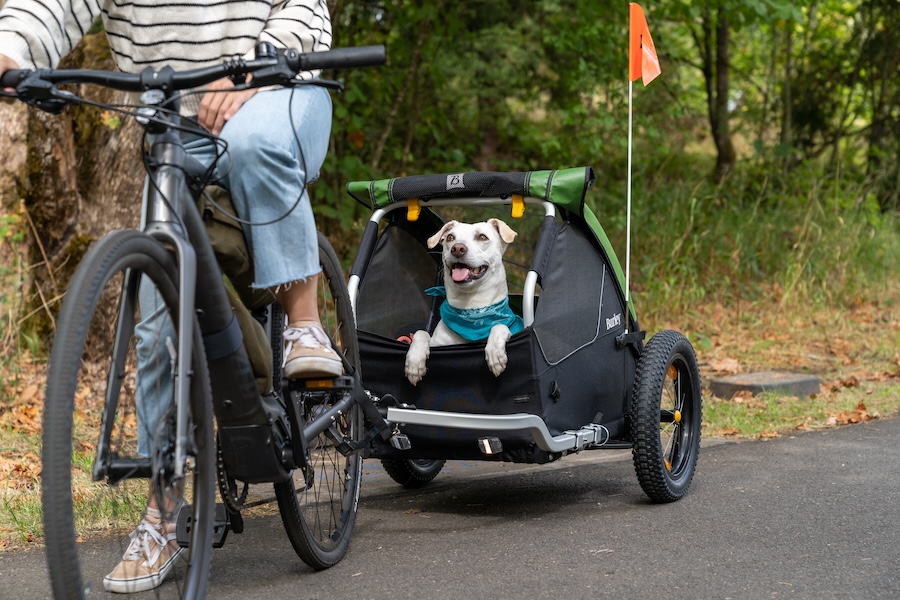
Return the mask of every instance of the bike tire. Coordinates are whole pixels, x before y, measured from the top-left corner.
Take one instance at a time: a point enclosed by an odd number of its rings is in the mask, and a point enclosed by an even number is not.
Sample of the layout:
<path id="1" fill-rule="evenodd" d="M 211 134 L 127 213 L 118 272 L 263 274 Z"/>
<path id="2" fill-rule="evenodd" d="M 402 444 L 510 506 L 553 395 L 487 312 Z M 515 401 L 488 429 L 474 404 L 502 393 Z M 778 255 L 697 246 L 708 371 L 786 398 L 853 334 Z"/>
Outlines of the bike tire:
<path id="1" fill-rule="evenodd" d="M 287 535 L 298 556 L 313 569 L 322 570 L 337 564 L 347 552 L 356 518 L 362 471 L 362 456 L 358 451 L 346 456 L 338 452 L 334 440 L 324 433 L 309 444 L 308 469 L 295 469 L 292 479 L 274 485 L 280 513 Z M 319 278 L 319 313 L 326 331 L 352 366 L 359 370 L 359 349 L 354 319 L 343 271 L 336 254 L 325 237 L 319 233 L 318 242 L 322 272 Z M 363 434 L 362 410 L 355 404 L 329 432 L 343 441 L 358 442 Z M 342 392 L 315 396 L 300 394 L 296 399 L 305 420 L 310 420 L 342 397 Z"/>
<path id="2" fill-rule="evenodd" d="M 182 550 L 166 580 L 154 590 L 156 597 L 205 598 L 211 558 L 215 495 L 215 463 L 210 380 L 199 326 L 194 319 L 189 408 L 191 425 L 184 479 L 176 481 L 172 474 L 171 410 L 149 438 L 153 460 L 151 487 L 146 475 L 119 473 L 113 483 L 106 477 L 93 481 L 102 439 L 107 441 L 112 457 L 139 459 L 136 442 L 138 425 L 134 398 L 137 384 L 134 322 L 139 322 L 138 284 L 128 285 L 135 273 L 158 289 L 165 308 L 174 319 L 178 304 L 177 267 L 171 254 L 152 237 L 132 229 L 109 233 L 88 251 L 72 278 L 58 320 L 49 363 L 43 426 L 42 502 L 46 541 L 46 554 L 53 593 L 56 598 L 96 597 L 104 593 L 103 578 L 121 559 L 128 542 L 126 533 L 137 525 L 143 513 L 149 488 L 172 499 L 190 501 L 192 522 L 189 547 Z M 118 320 L 124 321 L 122 343 L 112 343 Z M 147 386 L 160 385 L 144 375 Z M 104 432 L 104 411 L 113 416 L 105 418 L 108 431 Z M 167 521 L 175 522 L 176 514 L 167 514 Z"/>
<path id="3" fill-rule="evenodd" d="M 700 376 L 695 352 L 685 336 L 673 330 L 663 330 L 654 335 L 645 347 L 637 365 L 632 402 L 631 428 L 633 463 L 641 487 L 652 501 L 662 503 L 677 501 L 687 493 L 697 465 L 701 434 L 702 404 Z"/>

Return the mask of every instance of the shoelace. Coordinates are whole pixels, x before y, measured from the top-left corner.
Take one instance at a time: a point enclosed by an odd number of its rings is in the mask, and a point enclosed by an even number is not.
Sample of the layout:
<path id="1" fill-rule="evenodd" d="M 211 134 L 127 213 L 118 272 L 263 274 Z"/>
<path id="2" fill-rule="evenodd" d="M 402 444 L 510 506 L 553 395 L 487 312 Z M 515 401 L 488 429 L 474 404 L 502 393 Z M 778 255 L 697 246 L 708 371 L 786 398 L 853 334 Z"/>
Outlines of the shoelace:
<path id="1" fill-rule="evenodd" d="M 131 534 L 131 542 L 124 555 L 123 559 L 129 561 L 134 561 L 145 560 L 145 564 L 148 566 L 155 564 L 159 556 L 169 541 L 161 533 L 161 525 L 154 525 L 143 519 L 136 529 Z M 156 544 L 155 549 L 151 548 L 151 542 Z"/>
<path id="2" fill-rule="evenodd" d="M 299 327 L 288 327 L 283 334 L 283 338 L 288 342 L 284 355 L 283 367 L 287 361 L 293 348 L 295 343 L 306 348 L 324 348 L 325 350 L 333 352 L 329 338 L 321 328 L 316 326 Z"/>

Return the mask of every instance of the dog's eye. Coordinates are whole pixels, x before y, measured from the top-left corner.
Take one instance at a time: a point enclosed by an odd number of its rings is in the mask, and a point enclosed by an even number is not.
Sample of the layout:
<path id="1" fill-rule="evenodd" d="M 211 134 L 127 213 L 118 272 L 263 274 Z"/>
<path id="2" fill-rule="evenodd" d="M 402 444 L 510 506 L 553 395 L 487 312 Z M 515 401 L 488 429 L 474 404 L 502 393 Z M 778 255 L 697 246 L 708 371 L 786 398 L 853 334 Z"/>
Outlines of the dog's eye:
<path id="1" fill-rule="evenodd" d="M 455 236 L 452 234 L 448 234 L 445 239 L 446 242 L 451 242 L 455 240 Z"/>
<path id="2" fill-rule="evenodd" d="M 481 234 L 478 234 L 477 239 L 480 241 L 488 241 L 489 239 L 487 235 L 483 233 L 479 233 Z"/>

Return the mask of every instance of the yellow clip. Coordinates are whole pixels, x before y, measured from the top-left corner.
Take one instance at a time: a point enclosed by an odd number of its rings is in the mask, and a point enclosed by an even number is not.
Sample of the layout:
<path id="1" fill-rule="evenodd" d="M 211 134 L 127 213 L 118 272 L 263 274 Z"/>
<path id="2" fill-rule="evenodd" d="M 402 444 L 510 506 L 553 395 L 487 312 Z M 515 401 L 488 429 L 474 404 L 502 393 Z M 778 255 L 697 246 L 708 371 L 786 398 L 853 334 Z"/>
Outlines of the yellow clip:
<path id="1" fill-rule="evenodd" d="M 525 204 L 523 196 L 514 194 L 512 196 L 512 205 L 511 216 L 514 218 L 520 218 L 524 215 L 525 209 Z"/>
<path id="2" fill-rule="evenodd" d="M 407 210 L 407 221 L 417 221 L 419 217 L 421 212 L 421 208 L 419 204 L 419 199 L 415 198 L 411 198 L 407 200 L 408 207 Z"/>

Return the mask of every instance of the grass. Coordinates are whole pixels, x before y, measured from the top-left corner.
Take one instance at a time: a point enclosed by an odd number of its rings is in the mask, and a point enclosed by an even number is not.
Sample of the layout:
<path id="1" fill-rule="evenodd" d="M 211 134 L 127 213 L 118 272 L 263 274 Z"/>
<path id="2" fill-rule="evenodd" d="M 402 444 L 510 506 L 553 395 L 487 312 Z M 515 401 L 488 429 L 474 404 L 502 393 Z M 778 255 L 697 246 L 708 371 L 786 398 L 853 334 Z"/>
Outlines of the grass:
<path id="1" fill-rule="evenodd" d="M 829 390 L 816 396 L 801 398 L 768 392 L 755 396 L 742 395 L 729 399 L 706 396 L 704 407 L 704 436 L 767 439 L 789 433 L 828 428 L 867 421 L 871 419 L 897 415 L 899 406 L 900 380 L 891 383 L 866 381 L 854 384 L 853 389 Z"/>

